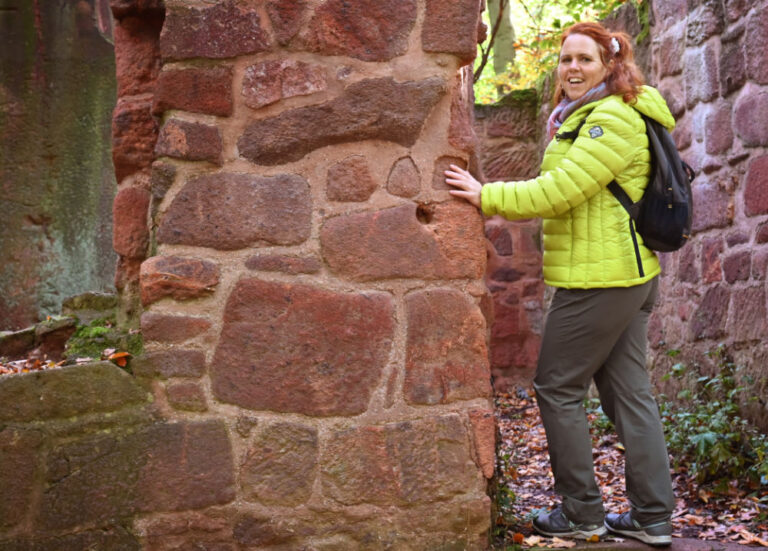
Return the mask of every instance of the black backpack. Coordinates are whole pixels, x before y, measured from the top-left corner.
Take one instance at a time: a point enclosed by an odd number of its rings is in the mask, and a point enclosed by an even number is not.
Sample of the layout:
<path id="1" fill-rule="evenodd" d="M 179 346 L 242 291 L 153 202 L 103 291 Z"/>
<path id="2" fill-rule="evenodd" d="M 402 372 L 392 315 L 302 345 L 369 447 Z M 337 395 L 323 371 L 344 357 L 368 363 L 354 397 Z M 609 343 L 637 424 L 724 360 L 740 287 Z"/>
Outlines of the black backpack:
<path id="1" fill-rule="evenodd" d="M 688 241 L 691 232 L 693 207 L 691 183 L 695 176 L 694 170 L 682 160 L 672 137 L 663 125 L 641 113 L 646 125 L 651 161 L 651 169 L 648 185 L 641 199 L 635 203 L 614 179 L 607 187 L 629 214 L 630 218 L 629 224 L 641 277 L 644 275 L 636 236 L 636 232 L 640 234 L 646 247 L 661 252 L 671 252 L 679 249 Z M 583 120 L 574 131 L 560 134 L 558 138 L 575 139 L 586 120 Z"/>

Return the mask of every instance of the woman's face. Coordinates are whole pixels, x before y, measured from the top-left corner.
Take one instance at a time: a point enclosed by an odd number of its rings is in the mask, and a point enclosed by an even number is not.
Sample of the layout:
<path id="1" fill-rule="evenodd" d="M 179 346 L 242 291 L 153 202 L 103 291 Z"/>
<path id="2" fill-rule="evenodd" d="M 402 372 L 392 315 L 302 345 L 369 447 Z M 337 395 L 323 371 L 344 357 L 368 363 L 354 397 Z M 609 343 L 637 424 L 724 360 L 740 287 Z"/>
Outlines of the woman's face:
<path id="1" fill-rule="evenodd" d="M 571 100 L 575 100 L 581 97 L 588 91 L 602 82 L 608 74 L 608 70 L 602 61 L 598 44 L 591 38 L 582 34 L 572 34 L 567 37 L 562 46 L 559 60 L 558 75 L 566 96 Z"/>

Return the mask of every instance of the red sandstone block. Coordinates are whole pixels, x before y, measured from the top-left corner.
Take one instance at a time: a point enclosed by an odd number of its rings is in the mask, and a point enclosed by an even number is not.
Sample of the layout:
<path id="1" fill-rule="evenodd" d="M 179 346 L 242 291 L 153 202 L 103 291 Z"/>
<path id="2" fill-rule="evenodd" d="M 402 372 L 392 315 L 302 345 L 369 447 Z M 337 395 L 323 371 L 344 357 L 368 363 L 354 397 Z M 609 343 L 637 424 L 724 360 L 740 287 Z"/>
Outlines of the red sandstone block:
<path id="1" fill-rule="evenodd" d="M 691 320 L 689 327 L 690 337 L 695 340 L 720 338 L 724 335 L 729 303 L 731 296 L 731 291 L 725 285 L 718 285 L 708 288 L 706 293 L 699 303 L 697 308 Z"/>
<path id="2" fill-rule="evenodd" d="M 408 198 L 413 197 L 419 193 L 421 188 L 421 178 L 417 167 L 411 157 L 403 157 L 394 163 L 390 171 L 387 181 L 387 190 L 390 194 Z"/>
<path id="3" fill-rule="evenodd" d="M 470 456 L 468 431 L 457 414 L 376 426 L 365 426 L 332 432 L 323 448 L 320 464 L 323 495 L 345 505 L 353 505 L 366 503 L 383 505 L 429 503 L 477 489 L 479 485 L 478 469 Z"/>
<path id="4" fill-rule="evenodd" d="M 113 162 L 118 183 L 125 177 L 150 166 L 154 158 L 154 148 L 157 137 L 158 125 L 151 112 L 149 100 L 141 98 L 120 98 L 113 114 L 112 129 Z"/>
<path id="5" fill-rule="evenodd" d="M 655 51 L 658 76 L 660 79 L 664 77 L 681 73 L 683 69 L 682 61 L 685 48 L 685 41 L 681 40 L 679 35 L 675 33 L 667 33 L 662 37 L 659 47 Z"/>
<path id="6" fill-rule="evenodd" d="M 730 285 L 737 281 L 748 280 L 751 270 L 751 252 L 747 250 L 734 253 L 726 257 L 723 261 L 723 271 L 725 279 Z"/>
<path id="7" fill-rule="evenodd" d="M 127 291 L 131 294 L 138 285 L 140 268 L 143 258 L 133 258 L 119 257 L 117 263 L 114 281 L 116 289 L 122 292 Z"/>
<path id="8" fill-rule="evenodd" d="M 159 74 L 156 87 L 153 106 L 153 112 L 158 114 L 171 109 L 177 109 L 191 112 L 223 116 L 231 116 L 233 108 L 232 69 L 229 65 L 210 68 L 172 69 L 163 71 Z"/>
<path id="9" fill-rule="evenodd" d="M 745 93 L 741 94 L 735 105 L 734 120 L 734 130 L 745 146 L 768 146 L 768 127 L 764 122 L 768 117 L 768 92 L 756 87 L 749 85 L 745 89 Z"/>
<path id="10" fill-rule="evenodd" d="M 266 505 L 297 506 L 309 500 L 318 470 L 318 455 L 319 441 L 317 431 L 314 427 L 293 423 L 275 423 L 265 428 L 256 438 L 248 451 L 240 472 L 241 485 L 246 500 L 258 502 Z"/>
<path id="11" fill-rule="evenodd" d="M 312 257 L 296 257 L 284 255 L 258 255 L 248 258 L 245 264 L 246 268 L 253 270 L 273 272 L 281 272 L 289 274 L 316 273 L 321 269 L 322 265 L 319 259 Z"/>
<path id="12" fill-rule="evenodd" d="M 703 181 L 693 187 L 693 196 L 696 207 L 692 227 L 694 234 L 708 229 L 726 227 L 732 222 L 734 214 L 733 199 L 731 194 L 715 183 Z"/>
<path id="13" fill-rule="evenodd" d="M 476 55 L 478 38 L 478 26 L 480 18 L 480 2 L 476 0 L 427 0 L 425 18 L 422 31 L 422 49 L 427 52 L 454 54 L 465 63 L 472 61 Z"/>
<path id="14" fill-rule="evenodd" d="M 266 9 L 276 38 L 279 44 L 284 46 L 288 44 L 297 33 L 299 31 L 303 16 L 306 10 L 307 0 L 268 0 L 266 4 Z"/>
<path id="15" fill-rule="evenodd" d="M 723 4 L 720 2 L 702 2 L 697 9 L 690 10 L 686 19 L 686 47 L 697 46 L 701 45 L 711 37 L 722 33 L 725 26 Z"/>
<path id="16" fill-rule="evenodd" d="M 127 17 L 115 23 L 114 32 L 116 74 L 118 87 L 117 91 L 118 97 L 148 93 L 152 93 L 159 70 L 159 35 L 162 24 L 162 20 L 158 17 Z"/>
<path id="17" fill-rule="evenodd" d="M 139 16 L 154 15 L 163 16 L 165 9 L 164 0 L 109 0 L 110 7 L 113 15 L 116 19 L 121 19 L 130 16 Z"/>
<path id="18" fill-rule="evenodd" d="M 199 57 L 221 59 L 267 51 L 270 46 L 269 37 L 262 28 L 257 10 L 245 3 L 227 0 L 209 7 L 199 8 L 180 5 L 169 6 L 166 10 L 166 18 L 160 38 L 161 52 L 165 60 L 175 60 Z"/>
<path id="19" fill-rule="evenodd" d="M 167 156 L 192 161 L 207 161 L 217 165 L 223 165 L 222 152 L 222 138 L 219 129 L 215 126 L 210 126 L 205 124 L 188 122 L 170 118 L 161 128 L 155 151 L 158 156 Z"/>
<path id="20" fill-rule="evenodd" d="M 448 132 L 448 142 L 454 147 L 465 152 L 473 152 L 477 149 L 478 141 L 473 127 L 474 121 L 474 113 L 472 95 L 472 74 L 471 67 L 464 66 L 455 80 L 451 95 L 450 120 Z"/>
<path id="21" fill-rule="evenodd" d="M 407 319 L 406 370 L 403 391 L 408 402 L 418 404 L 437 404 L 490 396 L 490 381 L 485 320 L 479 308 L 469 298 L 458 291 L 446 288 L 412 292 L 405 299 Z"/>
<path id="22" fill-rule="evenodd" d="M 698 266 L 696 254 L 696 247 L 692 246 L 688 246 L 680 251 L 679 256 L 677 276 L 680 281 L 695 283 L 699 282 Z"/>
<path id="23" fill-rule="evenodd" d="M 768 222 L 762 222 L 755 231 L 755 243 L 760 244 L 768 242 Z"/>
<path id="24" fill-rule="evenodd" d="M 211 324 L 207 319 L 187 316 L 179 316 L 162 314 L 151 312 L 145 312 L 141 317 L 141 329 L 144 339 L 150 341 L 156 341 L 170 343 L 180 343 L 193 338 L 201 334 L 210 328 Z"/>
<path id="25" fill-rule="evenodd" d="M 306 180 L 295 174 L 283 174 L 267 177 L 245 174 L 220 172 L 192 178 L 177 194 L 164 215 L 157 234 L 160 243 L 195 245 L 223 250 L 241 249 L 259 243 L 268 243 L 280 245 L 294 245 L 304 242 L 310 235 L 312 206 L 309 186 Z"/>
<path id="26" fill-rule="evenodd" d="M 733 108 L 730 102 L 722 102 L 709 109 L 705 117 L 705 149 L 708 155 L 717 155 L 725 153 L 731 146 L 733 142 L 732 116 Z"/>
<path id="27" fill-rule="evenodd" d="M 765 184 L 768 182 L 768 154 L 760 157 L 756 157 L 750 162 L 746 177 L 746 183 L 744 194 L 745 213 L 749 216 L 753 216 L 768 213 L 768 185 Z M 768 101 L 768 94 L 766 98 Z"/>
<path id="28" fill-rule="evenodd" d="M 149 232 L 147 215 L 150 201 L 150 192 L 144 189 L 133 187 L 123 187 L 117 194 L 113 203 L 113 248 L 120 256 L 136 259 L 142 259 L 146 257 L 149 238 Z"/>
<path id="29" fill-rule="evenodd" d="M 329 56 L 339 55 L 352 57 L 366 61 L 387 61 L 407 52 L 409 36 L 415 24 L 417 13 L 417 0 L 358 0 L 354 2 L 343 0 L 328 0 L 316 8 L 304 40 L 306 50 Z"/>
<path id="30" fill-rule="evenodd" d="M 285 98 L 311 94 L 325 90 L 327 86 L 325 68 L 319 65 L 314 65 L 290 59 L 270 60 L 257 63 L 246 68 L 243 79 L 242 92 L 247 106 L 257 109 L 276 102 Z"/>
<path id="31" fill-rule="evenodd" d="M 255 164 L 276 165 L 298 160 L 314 150 L 331 145 L 369 140 L 382 140 L 394 142 L 406 147 L 414 145 L 420 136 L 424 122 L 434 106 L 444 94 L 444 81 L 438 77 L 431 77 L 424 80 L 399 83 L 390 78 L 368 79 L 349 85 L 340 96 L 323 104 L 291 109 L 273 117 L 257 120 L 249 125 L 237 143 L 241 156 Z"/>
<path id="32" fill-rule="evenodd" d="M 721 260 L 721 256 L 723 252 L 723 247 L 722 238 L 712 238 L 704 239 L 702 243 L 701 265 L 702 281 L 706 284 L 715 283 L 723 279 Z"/>
<path id="33" fill-rule="evenodd" d="M 701 49 L 686 49 L 683 61 L 683 77 L 685 85 L 685 95 L 687 108 L 692 108 L 699 102 L 706 103 L 716 98 L 719 93 L 719 79 L 717 63 L 717 49 L 712 42 L 707 42 Z"/>
<path id="34" fill-rule="evenodd" d="M 176 410 L 198 412 L 203 412 L 208 410 L 205 395 L 203 391 L 197 383 L 187 382 L 179 382 L 177 383 L 169 383 L 166 388 L 166 394 L 169 405 Z"/>
<path id="35" fill-rule="evenodd" d="M 747 76 L 744 46 L 740 40 L 721 44 L 720 61 L 720 74 L 719 78 L 720 82 L 721 95 L 725 97 L 738 90 L 745 84 Z"/>
<path id="36" fill-rule="evenodd" d="M 752 273 L 751 275 L 753 280 L 761 281 L 765 281 L 768 274 L 768 248 L 764 248 L 753 253 L 752 262 Z"/>
<path id="37" fill-rule="evenodd" d="M 726 332 L 734 342 L 765 341 L 768 336 L 768 317 L 766 313 L 766 298 L 764 285 L 760 285 L 741 289 L 732 295 L 732 302 L 730 314 L 726 327 Z"/>
<path id="38" fill-rule="evenodd" d="M 445 182 L 445 171 L 449 169 L 452 164 L 465 169 L 467 168 L 467 161 L 461 158 L 450 156 L 442 156 L 435 160 L 432 176 L 432 189 L 437 190 L 447 190 L 454 189 Z"/>
<path id="39" fill-rule="evenodd" d="M 366 202 L 379 185 L 371 175 L 366 158 L 360 155 L 356 155 L 347 158 L 331 166 L 327 173 L 326 196 L 328 201 L 349 202 Z"/>
<path id="40" fill-rule="evenodd" d="M 761 8 L 752 11 L 747 21 L 747 27 L 744 42 L 744 49 L 747 53 L 746 60 L 747 74 L 748 78 L 758 84 L 768 84 L 768 68 L 764 62 L 768 54 L 768 43 L 765 37 L 765 29 L 768 28 L 768 11 Z"/>
<path id="41" fill-rule="evenodd" d="M 28 515 L 35 493 L 36 473 L 40 467 L 39 463 L 42 457 L 39 449 L 42 442 L 41 433 L 8 427 L 0 431 L 0 486 L 3 490 L 3 496 L 0 500 L 0 527 L 9 528 L 19 525 Z"/>
<path id="42" fill-rule="evenodd" d="M 326 221 L 320 232 L 322 255 L 332 271 L 344 277 L 361 281 L 398 278 L 446 279 L 463 278 L 481 278 L 485 268 L 485 247 L 482 232 L 482 220 L 475 208 L 465 202 L 452 201 L 445 203 L 402 206 L 378 211 L 339 216 Z"/>
<path id="43" fill-rule="evenodd" d="M 245 279 L 238 282 L 227 301 L 219 344 L 210 368 L 214 395 L 220 400 L 250 409 L 298 413 L 317 416 L 359 414 L 365 411 L 383 368 L 389 359 L 394 329 L 394 307 L 392 297 L 384 293 L 339 293 L 318 287 Z"/>
<path id="44" fill-rule="evenodd" d="M 496 427 L 495 416 L 493 410 L 481 409 L 469 410 L 469 417 L 472 429 L 472 438 L 478 467 L 482 470 L 483 474 L 486 479 L 491 479 L 495 472 L 496 450 L 495 446 L 496 440 Z"/>
<path id="45" fill-rule="evenodd" d="M 172 256 L 157 256 L 146 260 L 142 265 L 140 275 L 142 305 L 146 306 L 168 295 L 176 300 L 186 300 L 211 294 L 219 282 L 219 267 L 212 262 L 197 259 Z"/>

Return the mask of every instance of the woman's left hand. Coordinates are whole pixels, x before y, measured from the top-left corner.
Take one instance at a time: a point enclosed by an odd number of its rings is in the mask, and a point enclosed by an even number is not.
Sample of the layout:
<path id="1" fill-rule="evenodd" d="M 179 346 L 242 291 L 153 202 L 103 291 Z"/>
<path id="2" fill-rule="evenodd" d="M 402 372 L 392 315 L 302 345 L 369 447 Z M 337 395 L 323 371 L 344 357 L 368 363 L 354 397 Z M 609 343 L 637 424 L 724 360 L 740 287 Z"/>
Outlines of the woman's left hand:
<path id="1" fill-rule="evenodd" d="M 476 207 L 480 208 L 481 202 L 481 194 L 482 184 L 475 179 L 469 172 L 455 165 L 451 164 L 450 169 L 445 171 L 446 183 L 460 189 L 454 190 L 450 190 L 450 194 L 457 197 L 463 198 Z"/>

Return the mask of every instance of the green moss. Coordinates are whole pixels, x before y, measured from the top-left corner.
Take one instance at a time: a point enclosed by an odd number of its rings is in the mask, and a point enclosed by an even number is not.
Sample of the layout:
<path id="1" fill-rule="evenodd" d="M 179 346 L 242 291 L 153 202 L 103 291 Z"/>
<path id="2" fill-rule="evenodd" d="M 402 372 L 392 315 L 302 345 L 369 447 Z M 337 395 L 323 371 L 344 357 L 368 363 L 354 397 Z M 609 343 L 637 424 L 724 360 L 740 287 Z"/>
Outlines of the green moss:
<path id="1" fill-rule="evenodd" d="M 139 333 L 115 326 L 114 317 L 97 319 L 87 325 L 79 326 L 66 345 L 64 355 L 67 359 L 82 358 L 101 358 L 103 352 L 107 349 L 129 352 L 133 356 L 139 355 L 143 350 L 143 341 Z"/>

